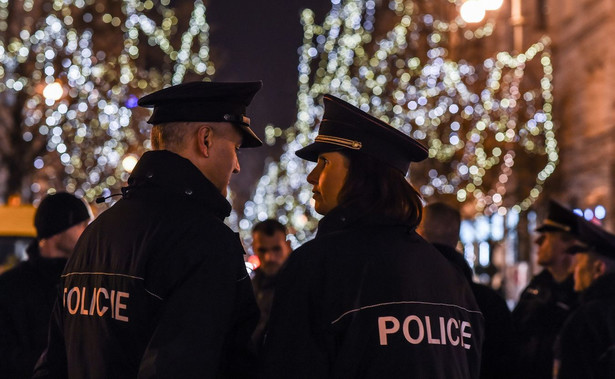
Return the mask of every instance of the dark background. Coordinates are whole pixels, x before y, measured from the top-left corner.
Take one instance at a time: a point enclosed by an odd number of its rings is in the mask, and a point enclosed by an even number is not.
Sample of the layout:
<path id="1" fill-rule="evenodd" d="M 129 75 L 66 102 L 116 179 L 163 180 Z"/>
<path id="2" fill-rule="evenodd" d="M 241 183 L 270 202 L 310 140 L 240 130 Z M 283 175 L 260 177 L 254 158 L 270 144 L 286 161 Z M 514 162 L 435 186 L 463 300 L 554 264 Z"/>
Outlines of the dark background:
<path id="1" fill-rule="evenodd" d="M 272 124 L 283 129 L 293 124 L 296 117 L 298 49 L 303 41 L 303 30 L 300 20 L 301 9 L 310 8 L 316 13 L 316 22 L 321 23 L 331 6 L 330 0 L 280 0 L 276 1 L 250 0 L 210 0 L 207 4 L 207 20 L 210 26 L 210 54 L 216 68 L 215 81 L 240 81 L 263 80 L 263 87 L 255 97 L 248 109 L 248 116 L 257 135 L 263 139 L 265 125 Z M 231 188 L 237 196 L 234 205 L 235 209 L 242 210 L 244 202 L 249 199 L 256 182 L 262 175 L 265 161 L 268 156 L 277 158 L 282 151 L 281 144 L 272 147 L 266 146 L 254 149 L 242 149 L 240 157 L 241 173 L 235 176 L 231 182 Z"/>

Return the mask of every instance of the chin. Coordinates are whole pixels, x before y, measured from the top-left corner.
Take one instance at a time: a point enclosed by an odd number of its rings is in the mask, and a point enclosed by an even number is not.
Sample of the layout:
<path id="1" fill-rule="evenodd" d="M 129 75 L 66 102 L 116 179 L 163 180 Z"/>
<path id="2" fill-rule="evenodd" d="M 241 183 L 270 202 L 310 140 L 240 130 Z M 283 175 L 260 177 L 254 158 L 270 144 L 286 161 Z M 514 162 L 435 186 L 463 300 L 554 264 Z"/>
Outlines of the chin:
<path id="1" fill-rule="evenodd" d="M 321 207 L 318 203 L 316 205 L 315 203 L 314 210 L 319 214 L 325 216 L 328 212 L 327 210 L 323 209 L 322 205 Z"/>
<path id="2" fill-rule="evenodd" d="M 280 268 L 280 266 L 278 265 L 270 265 L 266 266 L 261 266 L 262 271 L 266 274 L 269 275 L 276 275 L 278 272 Z"/>

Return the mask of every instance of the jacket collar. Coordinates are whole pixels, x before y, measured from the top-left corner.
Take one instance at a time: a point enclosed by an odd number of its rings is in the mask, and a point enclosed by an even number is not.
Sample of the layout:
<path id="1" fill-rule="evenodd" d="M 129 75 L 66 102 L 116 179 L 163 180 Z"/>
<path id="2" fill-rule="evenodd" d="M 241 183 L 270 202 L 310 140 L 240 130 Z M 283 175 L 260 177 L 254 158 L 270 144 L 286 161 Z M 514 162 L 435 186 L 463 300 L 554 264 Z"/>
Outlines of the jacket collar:
<path id="1" fill-rule="evenodd" d="M 144 153 L 135 167 L 128 181 L 129 186 L 122 189 L 124 197 L 129 197 L 132 191 L 144 186 L 154 186 L 179 195 L 188 197 L 201 203 L 221 219 L 227 218 L 232 209 L 231 205 L 213 184 L 201 172 L 193 163 L 177 154 L 166 150 L 158 150 Z"/>
<path id="2" fill-rule="evenodd" d="M 319 223 L 316 238 L 328 234 L 340 231 L 351 227 L 356 228 L 365 226 L 368 227 L 386 226 L 395 227 L 402 227 L 407 228 L 409 232 L 414 230 L 408 225 L 382 215 L 374 214 L 369 214 L 367 215 L 353 208 L 336 207 L 321 219 Z"/>
<path id="3" fill-rule="evenodd" d="M 611 298 L 615 297 L 615 273 L 611 273 L 602 276 L 598 278 L 583 292 L 582 297 L 582 302 L 585 303 L 594 300 L 602 299 L 607 298 Z"/>
<path id="4" fill-rule="evenodd" d="M 471 268 L 461 252 L 457 251 L 455 248 L 448 245 L 443 244 L 434 242 L 432 244 L 444 257 L 461 271 L 469 282 L 473 282 L 473 273 Z"/>

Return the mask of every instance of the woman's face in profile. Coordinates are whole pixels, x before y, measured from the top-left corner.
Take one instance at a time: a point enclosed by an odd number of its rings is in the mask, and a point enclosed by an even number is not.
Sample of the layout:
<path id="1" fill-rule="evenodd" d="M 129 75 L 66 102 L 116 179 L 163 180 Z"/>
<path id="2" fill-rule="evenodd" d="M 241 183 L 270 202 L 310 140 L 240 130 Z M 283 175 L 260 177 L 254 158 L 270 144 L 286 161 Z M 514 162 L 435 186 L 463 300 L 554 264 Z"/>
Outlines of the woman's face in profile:
<path id="1" fill-rule="evenodd" d="M 315 210 L 320 214 L 325 215 L 338 205 L 338 196 L 345 182 L 349 166 L 349 158 L 338 152 L 327 152 L 319 155 L 316 167 L 310 173 L 307 177 L 307 182 L 313 185 L 313 198 L 315 201 Z"/>

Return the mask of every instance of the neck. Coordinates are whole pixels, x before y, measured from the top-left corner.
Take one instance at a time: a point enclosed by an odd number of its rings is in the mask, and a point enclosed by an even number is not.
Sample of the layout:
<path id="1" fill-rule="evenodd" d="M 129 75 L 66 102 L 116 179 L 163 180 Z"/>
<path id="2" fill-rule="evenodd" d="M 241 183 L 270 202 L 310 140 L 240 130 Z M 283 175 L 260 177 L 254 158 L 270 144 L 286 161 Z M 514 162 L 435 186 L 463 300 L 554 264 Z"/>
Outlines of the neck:
<path id="1" fill-rule="evenodd" d="M 553 265 L 545 268 L 552 274 L 552 275 L 554 279 L 557 283 L 561 283 L 567 279 L 571 272 L 570 267 L 569 265 Z"/>
<path id="2" fill-rule="evenodd" d="M 188 160 L 209 180 L 209 176 L 205 173 L 207 172 L 203 164 L 203 161 L 193 148 L 192 150 L 184 146 L 180 149 L 165 149 L 180 156 Z"/>

